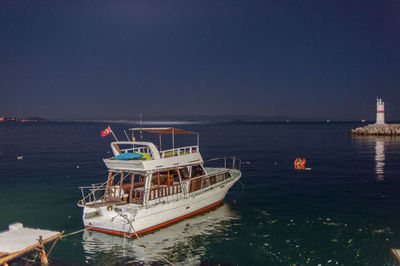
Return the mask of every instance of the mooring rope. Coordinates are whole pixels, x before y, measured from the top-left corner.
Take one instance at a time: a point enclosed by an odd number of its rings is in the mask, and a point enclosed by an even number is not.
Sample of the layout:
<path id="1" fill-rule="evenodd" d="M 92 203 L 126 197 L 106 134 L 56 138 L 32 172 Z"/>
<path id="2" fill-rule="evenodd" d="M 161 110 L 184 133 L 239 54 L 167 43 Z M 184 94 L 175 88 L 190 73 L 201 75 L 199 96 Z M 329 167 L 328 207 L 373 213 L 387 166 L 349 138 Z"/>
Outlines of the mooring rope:
<path id="1" fill-rule="evenodd" d="M 117 212 L 115 212 L 119 215 L 126 220 L 127 220 L 131 227 L 135 235 L 140 243 L 153 254 L 161 258 L 165 261 L 171 265 L 175 266 L 175 264 L 163 256 L 157 253 L 144 243 L 139 236 L 135 230 L 132 223 L 128 218 Z"/>
<path id="2" fill-rule="evenodd" d="M 68 236 L 77 234 L 83 231 L 87 230 L 87 228 L 82 228 L 84 229 L 81 229 L 77 231 L 75 231 L 71 233 L 62 235 L 58 238 L 61 238 L 59 239 L 64 238 Z"/>

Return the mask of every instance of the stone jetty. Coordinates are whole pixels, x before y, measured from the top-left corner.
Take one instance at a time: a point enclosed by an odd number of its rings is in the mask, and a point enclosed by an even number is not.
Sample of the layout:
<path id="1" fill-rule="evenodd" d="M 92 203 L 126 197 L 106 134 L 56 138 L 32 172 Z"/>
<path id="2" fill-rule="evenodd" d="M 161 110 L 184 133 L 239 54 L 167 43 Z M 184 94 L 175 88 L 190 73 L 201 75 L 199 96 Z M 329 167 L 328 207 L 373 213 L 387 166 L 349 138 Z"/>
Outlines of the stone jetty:
<path id="1" fill-rule="evenodd" d="M 400 124 L 371 124 L 366 126 L 353 129 L 345 133 L 352 135 L 366 135 L 387 136 L 400 136 Z"/>
<path id="2" fill-rule="evenodd" d="M 364 135 L 387 136 L 400 136 L 400 124 L 386 124 L 385 122 L 385 118 L 384 103 L 381 98 L 377 98 L 376 101 L 377 101 L 376 106 L 377 106 L 376 117 L 376 123 L 374 124 L 370 124 L 366 126 L 357 128 L 350 131 L 346 132 L 346 134 L 355 135 Z"/>

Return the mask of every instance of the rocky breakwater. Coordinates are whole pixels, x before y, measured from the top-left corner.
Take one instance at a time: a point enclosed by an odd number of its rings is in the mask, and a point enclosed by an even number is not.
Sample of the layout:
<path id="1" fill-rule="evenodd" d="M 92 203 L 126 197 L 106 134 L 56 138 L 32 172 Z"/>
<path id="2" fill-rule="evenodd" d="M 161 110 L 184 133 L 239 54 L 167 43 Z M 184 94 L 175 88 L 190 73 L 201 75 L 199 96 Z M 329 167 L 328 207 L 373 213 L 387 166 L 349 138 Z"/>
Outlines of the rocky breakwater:
<path id="1" fill-rule="evenodd" d="M 400 136 L 400 124 L 385 124 L 383 125 L 371 124 L 364 127 L 360 127 L 355 129 L 349 130 L 351 131 L 346 132 L 346 134 L 355 135 L 366 135 L 387 136 Z"/>

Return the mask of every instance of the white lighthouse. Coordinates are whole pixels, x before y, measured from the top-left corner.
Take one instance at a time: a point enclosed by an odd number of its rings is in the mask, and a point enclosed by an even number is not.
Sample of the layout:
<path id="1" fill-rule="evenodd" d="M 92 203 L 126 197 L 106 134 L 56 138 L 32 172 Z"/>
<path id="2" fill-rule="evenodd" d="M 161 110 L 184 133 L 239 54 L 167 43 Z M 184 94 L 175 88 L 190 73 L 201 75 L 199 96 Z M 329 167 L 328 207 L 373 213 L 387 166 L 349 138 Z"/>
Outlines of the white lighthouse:
<path id="1" fill-rule="evenodd" d="M 384 107 L 384 103 L 381 98 L 377 98 L 377 111 L 376 120 L 376 124 L 383 125 L 385 124 L 385 118 Z"/>

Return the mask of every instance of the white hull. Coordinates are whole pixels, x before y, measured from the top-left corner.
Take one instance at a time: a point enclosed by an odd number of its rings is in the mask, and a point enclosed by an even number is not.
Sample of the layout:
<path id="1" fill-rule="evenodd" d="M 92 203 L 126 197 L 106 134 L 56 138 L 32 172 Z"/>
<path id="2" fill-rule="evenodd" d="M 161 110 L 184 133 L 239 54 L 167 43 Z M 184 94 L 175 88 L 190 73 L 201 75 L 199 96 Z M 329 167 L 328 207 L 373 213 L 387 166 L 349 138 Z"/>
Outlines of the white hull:
<path id="1" fill-rule="evenodd" d="M 148 202 L 147 206 L 141 206 L 129 203 L 120 205 L 104 206 L 95 208 L 86 206 L 83 213 L 83 220 L 86 228 L 111 234 L 135 236 L 135 232 L 141 234 L 152 231 L 177 221 L 208 210 L 222 202 L 227 192 L 240 177 L 241 173 L 237 170 L 231 170 L 232 177 L 214 185 L 188 194 L 181 193 Z"/>
<path id="2" fill-rule="evenodd" d="M 180 260 L 182 265 L 199 265 L 204 254 L 204 250 L 193 247 L 194 243 L 198 243 L 199 238 L 205 240 L 211 235 L 216 234 L 221 234 L 230 227 L 233 221 L 241 217 L 230 209 L 227 204 L 223 204 L 219 207 L 206 214 L 187 219 L 184 223 L 177 223 L 161 230 L 155 234 L 147 234 L 140 238 L 158 254 L 179 254 Z M 145 261 L 148 264 L 160 261 L 160 257 L 150 252 L 136 241 L 108 234 L 104 234 L 99 232 L 86 230 L 83 234 L 83 249 L 89 264 L 96 260 L 99 250 L 103 252 L 112 254 L 115 257 L 122 257 L 126 260 L 134 260 L 129 263 L 141 262 Z M 181 246 L 188 246 L 193 248 L 182 249 Z"/>

